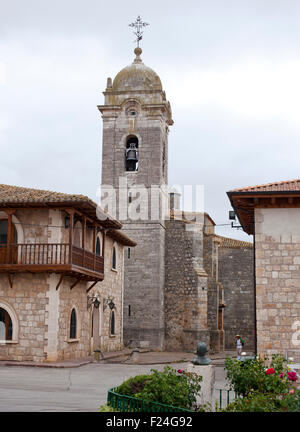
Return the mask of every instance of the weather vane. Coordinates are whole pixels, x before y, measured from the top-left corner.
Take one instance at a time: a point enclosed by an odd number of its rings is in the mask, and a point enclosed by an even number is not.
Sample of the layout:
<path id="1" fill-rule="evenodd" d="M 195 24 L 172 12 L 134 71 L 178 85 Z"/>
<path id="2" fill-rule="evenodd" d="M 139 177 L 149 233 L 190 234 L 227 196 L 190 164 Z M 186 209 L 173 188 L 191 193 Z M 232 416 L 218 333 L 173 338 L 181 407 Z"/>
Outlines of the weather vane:
<path id="1" fill-rule="evenodd" d="M 139 47 L 139 42 L 142 40 L 143 34 L 142 28 L 148 26 L 149 24 L 142 21 L 140 16 L 138 16 L 135 22 L 129 24 L 129 26 L 134 28 L 135 29 L 134 33 L 137 38 L 135 41 L 137 43 L 137 47 Z"/>

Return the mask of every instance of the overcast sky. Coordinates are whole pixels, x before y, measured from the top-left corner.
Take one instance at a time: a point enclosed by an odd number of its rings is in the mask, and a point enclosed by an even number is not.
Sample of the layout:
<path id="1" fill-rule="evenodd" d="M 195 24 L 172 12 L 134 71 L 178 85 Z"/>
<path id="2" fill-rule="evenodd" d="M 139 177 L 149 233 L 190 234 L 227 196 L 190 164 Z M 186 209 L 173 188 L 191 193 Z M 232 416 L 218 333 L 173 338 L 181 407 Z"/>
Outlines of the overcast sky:
<path id="1" fill-rule="evenodd" d="M 205 188 L 205 209 L 218 225 L 229 223 L 228 219 L 229 201 L 225 192 L 238 187 L 299 178 L 300 141 L 300 0 L 172 0 L 132 1 L 72 0 L 0 0 L 0 183 L 32 187 L 71 193 L 82 193 L 96 200 L 96 189 L 100 185 L 102 121 L 96 106 L 102 103 L 107 76 L 114 77 L 118 71 L 133 61 L 134 37 L 128 25 L 139 15 L 151 25 L 146 30 L 141 44 L 143 62 L 158 73 L 172 107 L 174 123 L 169 134 L 169 184 L 203 184 Z M 216 231 L 220 234 L 250 240 L 249 236 L 232 228 L 218 226 Z"/>

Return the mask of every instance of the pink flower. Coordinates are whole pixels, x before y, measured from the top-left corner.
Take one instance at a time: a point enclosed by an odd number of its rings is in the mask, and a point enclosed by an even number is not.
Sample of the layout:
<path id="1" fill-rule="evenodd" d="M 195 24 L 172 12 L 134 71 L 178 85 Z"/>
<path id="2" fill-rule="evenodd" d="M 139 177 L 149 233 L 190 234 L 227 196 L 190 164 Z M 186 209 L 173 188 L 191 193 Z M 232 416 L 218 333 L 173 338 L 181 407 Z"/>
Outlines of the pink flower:
<path id="1" fill-rule="evenodd" d="M 283 378 L 284 377 L 284 373 L 283 372 L 279 374 L 279 378 Z"/>
<path id="2" fill-rule="evenodd" d="M 178 369 L 177 372 L 181 374 L 182 373 L 184 372 L 180 369 Z"/>
<path id="3" fill-rule="evenodd" d="M 270 368 L 266 370 L 265 373 L 267 375 L 274 374 L 275 372 L 276 371 L 272 368 Z"/>
<path id="4" fill-rule="evenodd" d="M 298 380 L 297 373 L 295 372 L 290 371 L 289 373 L 288 371 L 288 379 L 292 381 L 296 381 Z"/>
<path id="5" fill-rule="evenodd" d="M 291 389 L 289 392 L 289 394 L 294 394 L 295 392 L 295 390 Z"/>

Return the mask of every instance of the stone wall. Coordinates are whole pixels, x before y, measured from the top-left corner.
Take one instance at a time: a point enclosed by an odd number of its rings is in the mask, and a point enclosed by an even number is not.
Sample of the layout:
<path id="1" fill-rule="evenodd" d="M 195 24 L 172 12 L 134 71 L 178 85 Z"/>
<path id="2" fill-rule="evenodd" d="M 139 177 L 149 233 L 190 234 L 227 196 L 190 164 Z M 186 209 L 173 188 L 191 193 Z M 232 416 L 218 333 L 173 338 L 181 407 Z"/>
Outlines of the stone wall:
<path id="1" fill-rule="evenodd" d="M 250 244 L 246 245 L 245 242 L 241 242 L 230 239 L 219 246 L 219 280 L 224 289 L 224 301 L 226 305 L 224 312 L 225 349 L 230 350 L 235 349 L 235 335 L 240 334 L 245 341 L 245 351 L 254 351 L 254 345 L 254 275 L 253 248 Z"/>
<path id="2" fill-rule="evenodd" d="M 128 234 L 132 239 L 137 241 L 137 247 L 131 248 L 130 259 L 128 256 L 128 247 L 124 256 L 125 261 L 124 304 L 124 338 L 125 344 L 144 346 L 158 347 L 163 348 L 164 340 L 164 273 L 165 251 L 164 247 L 165 233 L 165 228 L 161 225 L 157 223 L 124 225 L 124 232 Z"/>
<path id="3" fill-rule="evenodd" d="M 207 324 L 207 275 L 203 268 L 203 224 L 193 224 L 178 220 L 171 220 L 166 222 L 166 252 L 165 297 L 165 345 L 167 350 L 185 350 L 194 351 L 196 345 L 199 340 L 205 341 L 209 348 L 210 344 L 210 336 Z"/>
<path id="4" fill-rule="evenodd" d="M 300 209 L 296 208 L 277 208 L 272 209 L 255 209 L 256 253 L 256 281 L 257 303 L 257 336 L 258 352 L 269 356 L 274 353 L 285 355 L 287 350 L 299 349 L 299 344 L 300 296 L 299 292 L 300 286 Z"/>
<path id="5" fill-rule="evenodd" d="M 8 311 L 12 319 L 13 329 L 13 341 L 0 341 L 0 360 L 33 361 L 45 361 L 45 349 L 46 343 L 45 336 L 47 329 L 45 322 L 45 310 L 48 300 L 45 293 L 48 291 L 47 274 L 41 275 L 17 274 L 12 277 L 13 283 L 13 287 L 11 288 L 6 274 L 0 274 L 0 307 Z"/>
<path id="6" fill-rule="evenodd" d="M 204 253 L 203 251 L 204 267 L 208 276 L 207 283 L 208 287 L 207 300 L 207 309 L 208 313 L 207 320 L 207 324 L 210 334 L 210 349 L 217 352 L 223 349 L 223 343 L 220 339 L 221 336 L 218 327 L 218 315 L 219 299 L 218 276 L 217 268 L 218 256 L 218 247 L 215 241 L 214 235 L 209 235 L 205 234 L 203 238 L 203 245 Z"/>

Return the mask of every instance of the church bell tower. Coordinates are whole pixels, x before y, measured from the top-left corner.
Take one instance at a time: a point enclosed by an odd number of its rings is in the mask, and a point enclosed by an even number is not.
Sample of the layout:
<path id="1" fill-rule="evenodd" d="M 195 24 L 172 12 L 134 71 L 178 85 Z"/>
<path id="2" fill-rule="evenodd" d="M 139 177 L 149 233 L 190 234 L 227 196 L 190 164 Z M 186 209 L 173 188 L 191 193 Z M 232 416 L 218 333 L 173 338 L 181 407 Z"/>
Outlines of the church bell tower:
<path id="1" fill-rule="evenodd" d="M 166 188 L 168 184 L 168 138 L 169 126 L 173 124 L 171 109 L 158 75 L 141 60 L 142 49 L 138 46 L 134 50 L 135 57 L 133 63 L 120 71 L 113 80 L 108 77 L 104 105 L 97 106 L 102 114 L 103 124 L 102 169 L 102 193 L 107 188 L 113 190 L 116 198 L 116 211 L 114 216 L 122 222 L 124 232 L 137 242 L 137 246 L 131 249 L 127 248 L 124 253 L 124 307 L 123 311 L 124 343 L 132 346 L 164 348 L 164 319 L 165 248 L 165 220 L 163 208 L 167 193 Z"/>

